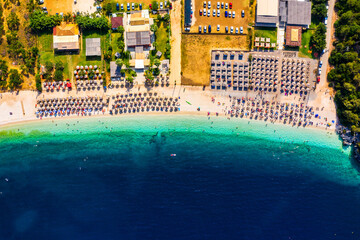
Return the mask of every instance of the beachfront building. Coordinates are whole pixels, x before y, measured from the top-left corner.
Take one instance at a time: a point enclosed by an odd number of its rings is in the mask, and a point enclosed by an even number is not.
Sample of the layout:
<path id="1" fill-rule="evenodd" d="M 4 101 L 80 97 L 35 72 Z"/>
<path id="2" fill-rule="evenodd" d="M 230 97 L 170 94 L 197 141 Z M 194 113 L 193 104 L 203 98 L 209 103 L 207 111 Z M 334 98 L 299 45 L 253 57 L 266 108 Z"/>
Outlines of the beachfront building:
<path id="1" fill-rule="evenodd" d="M 273 27 L 289 25 L 300 26 L 306 28 L 310 27 L 311 21 L 311 2 L 304 0 L 258 0 L 256 8 L 256 26 L 265 27 Z"/>
<path id="2" fill-rule="evenodd" d="M 110 77 L 112 81 L 118 81 L 122 80 L 121 67 L 117 65 L 115 61 L 111 61 L 110 64 Z"/>
<path id="3" fill-rule="evenodd" d="M 309 1 L 298 1 L 294 0 L 296 1 L 287 1 L 287 19 L 286 21 L 287 25 L 291 25 L 300 26 L 306 28 L 310 27 L 311 21 L 311 2 Z"/>
<path id="4" fill-rule="evenodd" d="M 111 17 L 111 26 L 112 30 L 116 31 L 120 26 L 123 26 L 123 17 Z"/>
<path id="5" fill-rule="evenodd" d="M 101 56 L 101 39 L 99 38 L 87 38 L 86 41 L 86 56 L 89 57 L 96 57 Z"/>
<path id="6" fill-rule="evenodd" d="M 293 26 L 287 25 L 286 28 L 286 45 L 292 47 L 297 47 L 301 46 L 302 28 L 298 26 Z"/>
<path id="7" fill-rule="evenodd" d="M 259 0 L 257 1 L 256 12 L 256 26 L 265 27 L 276 27 L 278 23 L 279 17 L 279 0 Z"/>
<path id="8" fill-rule="evenodd" d="M 153 23 L 153 19 L 149 18 L 149 10 L 141 10 L 143 11 L 132 13 L 126 14 L 124 18 L 125 40 L 125 49 L 129 51 L 131 55 L 130 66 L 131 67 L 138 71 L 142 71 L 149 66 L 150 62 L 148 58 L 152 45 L 153 34 L 150 30 L 150 25 L 154 24 Z"/>
<path id="9" fill-rule="evenodd" d="M 56 51 L 60 51 L 64 52 L 66 51 L 75 52 L 79 52 L 80 47 L 79 40 L 79 28 L 77 24 L 68 24 L 64 22 L 63 21 L 60 25 L 53 28 L 53 49 Z"/>

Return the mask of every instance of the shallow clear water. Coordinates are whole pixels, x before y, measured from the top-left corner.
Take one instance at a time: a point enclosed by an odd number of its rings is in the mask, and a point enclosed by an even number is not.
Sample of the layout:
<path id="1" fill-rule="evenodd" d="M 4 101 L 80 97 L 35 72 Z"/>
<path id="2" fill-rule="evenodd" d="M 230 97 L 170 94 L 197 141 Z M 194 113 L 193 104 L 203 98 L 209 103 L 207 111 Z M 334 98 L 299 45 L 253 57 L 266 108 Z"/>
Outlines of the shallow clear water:
<path id="1" fill-rule="evenodd" d="M 337 136 L 320 130 L 296 128 L 243 120 L 194 116 L 131 116 L 117 118 L 43 121 L 3 128 L 0 135 L 0 239 L 360 239 L 360 177 L 357 165 L 349 159 L 350 149 L 343 149 Z"/>

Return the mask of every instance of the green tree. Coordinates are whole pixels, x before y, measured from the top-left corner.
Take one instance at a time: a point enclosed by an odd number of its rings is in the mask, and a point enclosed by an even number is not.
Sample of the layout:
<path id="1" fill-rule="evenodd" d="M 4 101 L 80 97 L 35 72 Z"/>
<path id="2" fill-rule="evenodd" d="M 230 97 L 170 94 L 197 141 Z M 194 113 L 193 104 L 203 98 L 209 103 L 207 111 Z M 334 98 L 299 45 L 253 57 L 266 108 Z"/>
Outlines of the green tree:
<path id="1" fill-rule="evenodd" d="M 150 26 L 150 30 L 155 33 L 158 29 L 158 26 L 156 24 L 153 24 Z"/>
<path id="2" fill-rule="evenodd" d="M 29 27 L 35 32 L 40 32 L 49 30 L 54 27 L 61 24 L 62 19 L 60 15 L 50 15 L 46 14 L 40 10 L 35 10 L 30 14 L 30 18 Z"/>
<path id="3" fill-rule="evenodd" d="M 112 4 L 109 2 L 105 4 L 104 9 L 106 15 L 108 15 L 112 13 Z"/>
<path id="4" fill-rule="evenodd" d="M 38 73 L 35 77 L 36 84 L 36 88 L 40 93 L 42 90 L 41 78 L 39 74 Z"/>
<path id="5" fill-rule="evenodd" d="M 8 86 L 11 90 L 18 89 L 20 88 L 23 82 L 23 78 L 22 77 L 19 73 L 17 69 L 11 69 L 9 72 L 9 81 Z"/>
<path id="6" fill-rule="evenodd" d="M 54 80 L 57 81 L 63 81 L 63 71 L 59 69 L 56 69 L 54 73 Z"/>
<path id="7" fill-rule="evenodd" d="M 319 20 L 319 21 L 323 21 L 323 20 L 327 15 L 327 11 L 325 3 L 320 3 L 322 4 L 313 4 L 311 12 L 313 17 Z"/>
<path id="8" fill-rule="evenodd" d="M 158 2 L 155 0 L 154 0 L 150 3 L 152 4 L 152 9 L 153 11 L 157 11 L 158 9 Z"/>
<path id="9" fill-rule="evenodd" d="M 50 61 L 46 61 L 45 64 L 45 68 L 47 73 L 51 73 L 52 72 L 54 68 L 54 64 Z"/>
<path id="10" fill-rule="evenodd" d="M 120 67 L 121 69 L 124 63 L 122 59 L 116 59 L 115 64 L 116 62 L 116 65 Z"/>
<path id="11" fill-rule="evenodd" d="M 12 31 L 16 31 L 19 30 L 20 21 L 18 17 L 15 12 L 11 12 L 6 19 L 8 27 L 8 29 Z"/>
<path id="12" fill-rule="evenodd" d="M 170 15 L 169 14 L 165 14 L 163 18 L 164 21 L 168 23 L 170 22 Z"/>
<path id="13" fill-rule="evenodd" d="M 316 28 L 315 33 L 311 36 L 310 43 L 312 46 L 312 50 L 319 53 L 323 51 L 324 48 L 325 50 L 326 44 L 326 38 L 325 34 L 326 32 L 326 28 L 324 24 L 323 23 L 319 23 L 319 24 Z"/>
<path id="14" fill-rule="evenodd" d="M 158 67 L 159 67 L 161 63 L 159 59 L 157 58 L 154 59 L 154 64 Z"/>
<path id="15" fill-rule="evenodd" d="M 64 68 L 64 65 L 62 61 L 58 60 L 55 62 L 55 69 L 57 70 L 61 70 L 61 72 Z"/>
<path id="16" fill-rule="evenodd" d="M 4 81 L 6 82 L 8 75 L 8 66 L 6 61 L 2 60 L 0 60 L 0 81 Z"/>

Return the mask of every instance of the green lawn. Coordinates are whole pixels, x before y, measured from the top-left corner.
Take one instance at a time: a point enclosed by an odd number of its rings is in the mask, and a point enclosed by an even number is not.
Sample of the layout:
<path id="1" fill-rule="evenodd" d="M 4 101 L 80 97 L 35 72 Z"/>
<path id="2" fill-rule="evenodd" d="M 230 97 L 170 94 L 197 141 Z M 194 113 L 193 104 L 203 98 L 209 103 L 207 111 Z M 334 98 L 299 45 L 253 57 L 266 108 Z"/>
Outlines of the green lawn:
<path id="1" fill-rule="evenodd" d="M 164 54 L 166 50 L 165 48 L 167 43 L 168 38 L 168 34 L 165 27 L 163 22 L 161 22 L 160 27 L 159 25 L 158 29 L 155 34 L 157 46 L 157 50 L 161 51 L 162 53 L 162 58 L 161 56 L 160 60 L 166 59 L 165 58 Z"/>
<path id="2" fill-rule="evenodd" d="M 302 33 L 302 39 L 301 46 L 299 50 L 299 55 L 300 57 L 304 57 L 313 58 L 312 53 L 308 51 L 310 50 L 309 47 L 310 39 L 314 31 L 315 30 L 307 30 Z"/>
<path id="3" fill-rule="evenodd" d="M 121 33 L 111 33 L 111 44 L 113 51 L 112 49 L 113 53 L 113 58 L 115 59 L 114 53 L 115 54 L 117 52 L 119 52 L 119 48 L 117 43 L 118 41 L 118 39 L 121 35 Z"/>
<path id="4" fill-rule="evenodd" d="M 81 49 L 79 54 L 54 54 L 52 46 L 52 41 L 53 37 L 51 32 L 42 34 L 38 38 L 38 46 L 40 53 L 40 63 L 43 64 L 47 61 L 50 61 L 54 63 L 59 60 L 63 62 L 64 66 L 64 79 L 71 79 L 73 75 L 73 72 L 77 65 L 98 65 L 100 68 L 102 65 L 101 57 L 95 58 L 87 59 L 85 55 L 86 53 L 86 38 L 101 37 L 101 46 L 103 50 L 105 43 L 104 39 L 107 34 L 102 34 L 91 32 L 84 34 L 83 37 Z"/>
<path id="5" fill-rule="evenodd" d="M 254 36 L 257 37 L 270 38 L 271 43 L 276 43 L 277 41 L 277 28 L 265 28 L 255 27 L 254 30 Z"/>
<path id="6" fill-rule="evenodd" d="M 53 36 L 51 32 L 47 32 L 49 33 L 42 33 L 42 34 L 38 36 L 38 40 L 40 44 L 39 45 L 39 50 L 45 52 L 52 52 L 53 50 Z"/>

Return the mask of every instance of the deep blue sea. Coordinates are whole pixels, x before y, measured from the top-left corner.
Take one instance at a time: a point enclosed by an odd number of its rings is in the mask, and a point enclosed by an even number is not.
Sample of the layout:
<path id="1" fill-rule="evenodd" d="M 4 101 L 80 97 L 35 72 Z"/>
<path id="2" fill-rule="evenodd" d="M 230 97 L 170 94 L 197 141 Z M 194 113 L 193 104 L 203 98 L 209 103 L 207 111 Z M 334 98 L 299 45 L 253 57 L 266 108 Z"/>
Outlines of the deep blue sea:
<path id="1" fill-rule="evenodd" d="M 0 239 L 42 240 L 95 239 L 107 240 L 118 239 L 236 239 L 295 240 L 360 239 L 360 181 L 359 166 L 349 158 L 350 149 L 344 149 L 336 135 L 322 130 L 306 129 L 244 120 L 197 116 L 146 116 L 117 117 L 43 121 L 11 126 L 0 129 Z"/>

